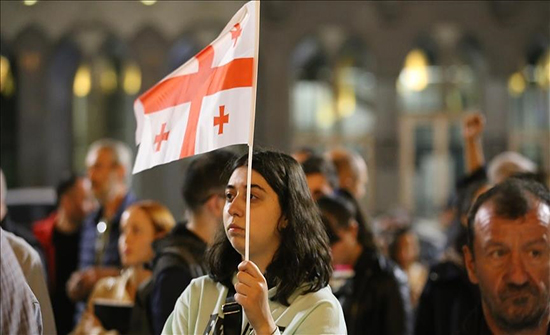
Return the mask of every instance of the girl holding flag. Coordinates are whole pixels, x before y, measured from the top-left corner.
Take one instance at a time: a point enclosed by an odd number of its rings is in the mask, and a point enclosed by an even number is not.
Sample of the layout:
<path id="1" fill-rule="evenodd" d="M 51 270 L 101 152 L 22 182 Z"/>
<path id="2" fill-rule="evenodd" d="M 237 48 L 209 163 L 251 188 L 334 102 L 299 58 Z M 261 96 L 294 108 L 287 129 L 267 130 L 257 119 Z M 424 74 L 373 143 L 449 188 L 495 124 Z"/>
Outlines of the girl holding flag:
<path id="1" fill-rule="evenodd" d="M 166 323 L 162 334 L 346 334 L 346 329 L 343 314 L 339 303 L 327 285 L 331 274 L 331 262 L 328 241 L 315 204 L 310 195 L 304 175 L 299 164 L 286 154 L 267 151 L 253 154 L 250 205 L 250 261 L 243 261 L 245 253 L 245 213 L 248 155 L 244 155 L 234 163 L 226 190 L 226 202 L 223 215 L 224 229 L 208 252 L 207 259 L 210 275 L 194 279 L 177 301 L 174 310 Z"/>

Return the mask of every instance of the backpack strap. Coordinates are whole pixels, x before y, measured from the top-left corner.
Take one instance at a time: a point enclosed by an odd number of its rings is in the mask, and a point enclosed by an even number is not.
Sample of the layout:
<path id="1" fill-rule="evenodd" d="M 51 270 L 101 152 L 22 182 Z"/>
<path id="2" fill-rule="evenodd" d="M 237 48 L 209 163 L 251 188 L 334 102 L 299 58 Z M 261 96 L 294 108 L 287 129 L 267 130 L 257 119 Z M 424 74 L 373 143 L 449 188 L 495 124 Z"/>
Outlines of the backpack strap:
<path id="1" fill-rule="evenodd" d="M 160 256 L 159 254 L 157 265 L 155 263 L 153 277 L 156 278 L 158 274 L 167 268 L 175 266 L 181 266 L 180 260 L 182 260 L 188 265 L 190 272 L 191 276 L 195 278 L 204 275 L 205 271 L 201 265 L 187 248 L 182 248 L 174 246 L 162 249 Z"/>
<path id="2" fill-rule="evenodd" d="M 241 335 L 242 313 L 242 307 L 235 301 L 234 296 L 236 292 L 232 284 L 229 288 L 226 299 L 225 304 L 222 305 L 222 311 L 224 315 L 223 324 L 223 335 Z"/>

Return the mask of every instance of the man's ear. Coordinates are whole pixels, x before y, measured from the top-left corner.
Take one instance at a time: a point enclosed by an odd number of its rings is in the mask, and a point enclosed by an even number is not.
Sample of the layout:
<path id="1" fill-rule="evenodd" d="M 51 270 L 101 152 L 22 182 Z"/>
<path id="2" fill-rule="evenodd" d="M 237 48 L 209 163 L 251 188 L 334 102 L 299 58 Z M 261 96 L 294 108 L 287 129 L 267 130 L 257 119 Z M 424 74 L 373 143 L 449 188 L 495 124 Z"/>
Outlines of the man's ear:
<path id="1" fill-rule="evenodd" d="M 223 198 L 216 195 L 212 195 L 207 201 L 205 204 L 206 208 L 210 213 L 216 217 L 221 217 L 223 213 L 223 209 L 225 204 L 225 200 Z"/>
<path id="2" fill-rule="evenodd" d="M 463 250 L 465 266 L 468 273 L 468 276 L 470 280 L 473 284 L 478 284 L 478 280 L 475 268 L 475 261 L 473 253 L 467 245 L 465 245 L 464 247 L 463 245 Z"/>
<path id="3" fill-rule="evenodd" d="M 116 169 L 116 173 L 119 179 L 120 180 L 125 181 L 126 177 L 126 168 L 121 164 L 117 164 Z"/>

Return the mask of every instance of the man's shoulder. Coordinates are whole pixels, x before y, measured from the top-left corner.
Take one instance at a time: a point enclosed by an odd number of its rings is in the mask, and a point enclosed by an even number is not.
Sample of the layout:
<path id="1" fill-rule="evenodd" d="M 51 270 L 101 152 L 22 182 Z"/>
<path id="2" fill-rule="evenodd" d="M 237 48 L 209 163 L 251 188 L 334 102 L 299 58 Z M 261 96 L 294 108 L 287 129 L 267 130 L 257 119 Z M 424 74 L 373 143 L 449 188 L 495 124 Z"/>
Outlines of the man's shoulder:
<path id="1" fill-rule="evenodd" d="M 206 247 L 206 243 L 199 239 L 191 232 L 187 229 L 178 225 L 169 235 L 162 239 L 154 242 L 154 247 L 156 255 L 154 265 L 154 269 L 175 267 L 182 266 L 186 267 L 198 265 L 198 266 L 202 266 L 203 258 Z"/>
<path id="2" fill-rule="evenodd" d="M 451 261 L 443 261 L 434 265 L 429 269 L 427 281 L 427 285 L 429 285 L 432 287 L 448 287 L 448 286 L 456 288 L 465 286 L 469 283 L 465 273 L 465 269 L 460 268 L 460 266 Z"/>
<path id="3" fill-rule="evenodd" d="M 2 231 L 7 240 L 17 256 L 18 253 L 24 255 L 25 257 L 36 258 L 40 261 L 39 255 L 29 243 L 22 238 L 10 232 Z"/>
<path id="4" fill-rule="evenodd" d="M 195 255 L 184 245 L 173 245 L 160 249 L 157 253 L 153 266 L 154 277 L 157 278 L 162 275 L 176 274 L 179 276 L 185 275 L 192 278 L 197 277 L 205 273 L 202 261 L 202 256 Z"/>
<path id="5" fill-rule="evenodd" d="M 2 233 L 6 238 L 14 253 L 26 277 L 30 271 L 36 271 L 33 269 L 40 268 L 41 270 L 41 261 L 40 256 L 36 250 L 28 243 L 22 238 L 10 232 L 2 231 Z"/>

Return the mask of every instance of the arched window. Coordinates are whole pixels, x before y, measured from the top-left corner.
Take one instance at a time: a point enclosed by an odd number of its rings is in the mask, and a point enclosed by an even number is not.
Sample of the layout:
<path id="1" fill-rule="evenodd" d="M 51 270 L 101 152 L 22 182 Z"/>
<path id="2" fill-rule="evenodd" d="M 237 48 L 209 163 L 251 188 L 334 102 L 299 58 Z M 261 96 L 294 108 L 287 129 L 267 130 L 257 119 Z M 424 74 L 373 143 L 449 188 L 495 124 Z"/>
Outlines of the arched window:
<path id="1" fill-rule="evenodd" d="M 13 186 L 17 185 L 17 128 L 17 110 L 16 101 L 17 86 L 16 81 L 17 75 L 16 68 L 16 64 L 10 50 L 3 40 L 0 40 L 0 134 L 0 157 L 1 167 L 6 178 L 7 185 Z"/>
<path id="2" fill-rule="evenodd" d="M 519 67 L 517 72 L 513 73 L 508 80 L 508 86 L 511 102 L 511 106 L 509 118 L 509 146 L 511 150 L 522 153 L 537 163 L 541 171 L 550 171 L 550 49 L 550 44 L 542 38 L 531 44 L 526 54 L 524 63 Z"/>
<path id="3" fill-rule="evenodd" d="M 485 69 L 479 45 L 474 39 L 466 35 L 440 45 L 429 37 L 422 37 L 406 56 L 403 63 L 403 67 L 396 83 L 398 95 L 398 105 L 400 112 L 400 154 L 401 202 L 403 206 L 421 216 L 433 217 L 445 203 L 458 177 L 464 176 L 463 146 L 461 132 L 461 120 L 465 112 L 482 110 L 482 82 Z"/>
<path id="4" fill-rule="evenodd" d="M 68 35 L 60 40 L 55 47 L 52 54 L 47 75 L 47 84 L 48 101 L 52 124 L 50 135 L 50 146 L 57 149 L 50 151 L 50 157 L 49 162 L 53 176 L 49 178 L 55 183 L 59 178 L 59 172 L 73 169 L 73 146 L 74 142 L 73 119 L 73 80 L 78 67 L 81 61 L 82 54 L 76 45 Z"/>
<path id="5" fill-rule="evenodd" d="M 481 84 L 484 66 L 479 45 L 475 39 L 469 36 L 465 36 L 442 53 L 446 56 L 440 55 L 440 49 L 430 37 L 422 37 L 406 56 L 403 66 L 396 84 L 398 92 L 398 104 L 402 113 L 417 114 L 440 113 L 438 112 L 456 113 L 479 108 L 481 101 Z"/>
<path id="6" fill-rule="evenodd" d="M 17 93 L 16 134 L 17 138 L 16 153 L 17 182 L 14 186 L 24 186 L 39 185 L 45 183 L 49 168 L 46 162 L 41 169 L 36 169 L 36 161 L 47 162 L 49 148 L 46 140 L 39 141 L 35 139 L 47 139 L 49 128 L 49 112 L 46 108 L 45 79 L 46 66 L 51 47 L 49 38 L 41 28 L 35 25 L 28 25 L 14 39 L 12 43 L 14 58 L 17 63 Z"/>
<path id="7" fill-rule="evenodd" d="M 322 151 L 335 146 L 345 146 L 361 154 L 368 161 L 371 178 L 375 176 L 374 151 L 374 131 L 376 117 L 374 104 L 376 84 L 376 78 L 372 71 L 373 62 L 363 42 L 359 38 L 341 36 L 333 39 L 322 34 L 304 38 L 296 47 L 291 58 L 291 118 L 293 134 L 292 146 L 295 148 L 308 147 Z M 369 183 L 368 199 L 364 205 L 372 208 L 374 204 L 374 183 Z"/>
<path id="8" fill-rule="evenodd" d="M 306 142 L 301 138 L 314 136 L 318 133 L 326 132 L 330 125 L 334 115 L 333 108 L 333 103 L 334 99 L 331 82 L 332 70 L 328 62 L 328 58 L 324 53 L 318 40 L 312 37 L 308 37 L 301 42 L 295 49 L 292 60 L 292 70 L 294 82 L 291 89 L 292 99 L 291 107 L 292 111 L 293 129 L 296 137 L 295 144 L 300 147 L 302 142 Z"/>
<path id="9" fill-rule="evenodd" d="M 441 67 L 436 56 L 436 48 L 434 42 L 426 38 L 419 41 L 415 47 L 407 54 L 401 71 L 396 84 L 398 95 L 398 105 L 402 113 L 417 114 L 435 113 L 443 109 L 443 95 L 441 82 L 442 74 Z"/>
<path id="10" fill-rule="evenodd" d="M 89 144 L 98 139 L 108 137 L 121 140 L 127 143 L 134 143 L 135 124 L 133 110 L 133 102 L 141 87 L 141 69 L 130 55 L 129 51 L 123 42 L 111 35 L 92 31 L 84 40 L 94 41 L 93 46 L 85 45 L 87 49 L 79 65 L 74 77 L 73 86 L 73 165 L 75 169 L 80 170 L 84 167 L 84 160 Z"/>

